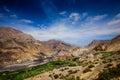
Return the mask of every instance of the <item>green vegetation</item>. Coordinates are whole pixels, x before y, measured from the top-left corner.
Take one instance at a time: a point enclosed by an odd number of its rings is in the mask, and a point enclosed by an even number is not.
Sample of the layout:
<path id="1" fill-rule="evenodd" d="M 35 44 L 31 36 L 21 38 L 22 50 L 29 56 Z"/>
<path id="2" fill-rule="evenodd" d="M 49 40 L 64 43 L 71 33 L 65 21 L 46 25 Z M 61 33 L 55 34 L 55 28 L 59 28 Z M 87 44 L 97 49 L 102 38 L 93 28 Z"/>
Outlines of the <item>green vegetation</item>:
<path id="1" fill-rule="evenodd" d="M 95 64 L 98 64 L 98 62 L 95 62 Z"/>
<path id="2" fill-rule="evenodd" d="M 103 57 L 107 57 L 113 54 L 111 53 L 113 52 L 101 52 L 101 53 Z"/>
<path id="3" fill-rule="evenodd" d="M 51 61 L 53 62 L 49 62 L 45 64 L 32 67 L 27 68 L 14 71 L 10 71 L 0 72 L 0 80 L 22 80 L 26 78 L 28 78 L 35 75 L 39 74 L 43 72 L 53 70 L 55 68 L 61 67 L 64 66 L 77 66 L 75 65 L 76 63 L 75 62 L 63 61 Z"/>
<path id="4" fill-rule="evenodd" d="M 118 64 L 117 67 L 109 68 L 104 70 L 103 72 L 99 73 L 99 76 L 97 80 L 110 80 L 114 78 L 116 78 L 120 76 L 120 64 Z"/>
<path id="5" fill-rule="evenodd" d="M 69 62 L 69 65 L 67 66 L 77 66 L 77 63 L 75 62 Z"/>

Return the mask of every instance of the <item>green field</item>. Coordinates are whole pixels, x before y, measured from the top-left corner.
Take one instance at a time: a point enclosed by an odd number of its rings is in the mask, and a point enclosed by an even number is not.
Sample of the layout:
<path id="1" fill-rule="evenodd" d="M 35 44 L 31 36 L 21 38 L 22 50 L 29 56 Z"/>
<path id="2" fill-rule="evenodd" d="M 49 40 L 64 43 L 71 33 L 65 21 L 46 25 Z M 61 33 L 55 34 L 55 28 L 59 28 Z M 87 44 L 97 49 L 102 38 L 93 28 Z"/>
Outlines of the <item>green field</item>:
<path id="1" fill-rule="evenodd" d="M 45 64 L 32 67 L 22 69 L 13 71 L 9 71 L 1 72 L 0 75 L 0 80 L 22 80 L 26 78 L 29 78 L 30 77 L 44 72 L 47 71 L 53 70 L 55 68 L 59 68 L 65 66 L 74 66 L 78 65 L 74 62 L 64 61 L 51 61 L 53 62 L 49 62 Z"/>
<path id="2" fill-rule="evenodd" d="M 101 53 L 103 57 L 107 57 L 113 54 L 111 53 L 113 52 L 101 52 Z"/>

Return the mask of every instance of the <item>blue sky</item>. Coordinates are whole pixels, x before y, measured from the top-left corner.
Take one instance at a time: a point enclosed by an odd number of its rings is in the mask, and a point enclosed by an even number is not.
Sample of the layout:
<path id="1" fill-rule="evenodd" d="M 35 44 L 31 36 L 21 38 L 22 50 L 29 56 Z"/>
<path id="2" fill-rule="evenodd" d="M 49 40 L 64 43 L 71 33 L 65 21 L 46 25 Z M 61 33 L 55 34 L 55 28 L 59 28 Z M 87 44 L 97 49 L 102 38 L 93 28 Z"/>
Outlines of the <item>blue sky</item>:
<path id="1" fill-rule="evenodd" d="M 97 39 L 99 40 L 103 40 L 110 39 L 120 34 L 120 0 L 0 0 L 0 26 L 3 26 L 12 27 L 16 29 L 20 30 L 28 34 L 30 34 L 35 38 L 41 41 L 44 41 L 52 39 L 62 40 L 69 43 L 77 45 L 85 45 L 89 43 L 93 40 Z"/>

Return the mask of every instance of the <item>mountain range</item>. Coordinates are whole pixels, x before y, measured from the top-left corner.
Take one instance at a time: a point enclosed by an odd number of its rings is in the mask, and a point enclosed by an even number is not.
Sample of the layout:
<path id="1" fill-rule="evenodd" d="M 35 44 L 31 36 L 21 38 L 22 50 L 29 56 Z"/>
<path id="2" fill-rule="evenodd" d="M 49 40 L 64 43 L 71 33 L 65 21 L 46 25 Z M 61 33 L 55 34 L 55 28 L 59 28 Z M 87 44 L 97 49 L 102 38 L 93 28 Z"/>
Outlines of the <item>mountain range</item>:
<path id="1" fill-rule="evenodd" d="M 120 36 L 118 36 L 114 38 L 111 40 L 94 40 L 86 47 L 84 49 L 80 47 L 78 48 L 67 43 L 59 40 L 40 41 L 37 40 L 32 37 L 31 35 L 23 33 L 24 32 L 8 27 L 0 27 L 0 64 L 4 64 L 1 66 L 4 66 L 12 64 L 21 63 L 27 61 L 32 61 L 38 59 L 42 59 L 48 57 L 49 57 L 54 54 L 62 55 L 63 56 L 67 56 L 69 54 L 75 55 L 82 54 L 79 52 L 89 49 L 93 49 L 97 51 L 116 51 L 120 49 Z"/>
<path id="2" fill-rule="evenodd" d="M 71 45 L 61 41 L 56 40 L 44 41 L 40 41 L 36 40 L 30 35 L 24 33 L 18 30 L 8 27 L 0 27 L 0 64 L 7 65 L 18 63 L 23 63 L 21 62 L 36 60 L 36 59 L 48 57 L 55 53 L 57 53 L 61 51 L 66 52 L 68 52 L 71 47 L 72 49 L 72 46 Z"/>

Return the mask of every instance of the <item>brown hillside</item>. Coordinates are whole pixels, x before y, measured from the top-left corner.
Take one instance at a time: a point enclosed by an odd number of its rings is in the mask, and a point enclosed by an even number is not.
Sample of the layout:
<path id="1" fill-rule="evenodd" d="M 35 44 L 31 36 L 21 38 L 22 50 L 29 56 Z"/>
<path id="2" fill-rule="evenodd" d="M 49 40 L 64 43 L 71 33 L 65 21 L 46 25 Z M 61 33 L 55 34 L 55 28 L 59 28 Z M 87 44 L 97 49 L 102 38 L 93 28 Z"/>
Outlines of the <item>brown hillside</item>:
<path id="1" fill-rule="evenodd" d="M 12 28 L 6 27 L 0 27 L 0 64 L 7 65 L 9 64 L 20 63 L 24 61 L 33 60 L 38 58 L 42 58 L 42 57 L 51 55 L 50 53 L 52 52 L 42 44 L 36 40 L 31 36 L 20 31 Z"/>

